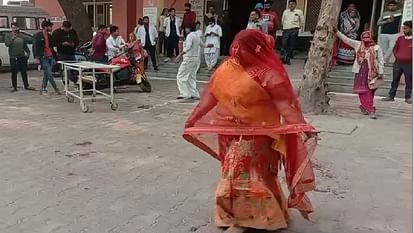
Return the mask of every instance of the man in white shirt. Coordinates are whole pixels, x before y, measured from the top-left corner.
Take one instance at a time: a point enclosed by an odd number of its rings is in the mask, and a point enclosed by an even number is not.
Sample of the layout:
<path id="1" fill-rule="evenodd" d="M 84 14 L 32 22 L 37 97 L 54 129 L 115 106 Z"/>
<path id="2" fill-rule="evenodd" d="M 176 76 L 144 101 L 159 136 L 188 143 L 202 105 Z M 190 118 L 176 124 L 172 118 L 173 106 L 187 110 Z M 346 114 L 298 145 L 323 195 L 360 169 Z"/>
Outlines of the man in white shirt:
<path id="1" fill-rule="evenodd" d="M 138 34 L 137 38 L 139 38 L 144 48 L 149 54 L 155 71 L 159 70 L 158 69 L 156 55 L 156 46 L 157 42 L 158 34 L 157 30 L 154 25 L 150 24 L 148 15 L 143 18 L 143 26 L 141 26 L 138 30 Z M 148 65 L 148 57 L 146 57 L 144 61 L 144 69 L 147 69 Z"/>
<path id="2" fill-rule="evenodd" d="M 176 56 L 179 54 L 179 41 L 181 28 L 181 20 L 177 15 L 176 17 L 176 12 L 174 8 L 169 9 L 169 17 L 165 18 L 164 24 L 166 40 L 167 50 L 167 58 L 163 62 L 167 62 L 174 57 L 174 51 Z"/>
<path id="3" fill-rule="evenodd" d="M 289 0 L 289 8 L 284 11 L 282 17 L 283 34 L 282 35 L 282 59 L 284 63 L 290 65 L 290 60 L 293 56 L 293 51 L 295 47 L 297 39 L 299 34 L 300 28 L 302 28 L 304 24 L 304 18 L 302 10 L 296 8 L 297 5 L 296 0 Z"/>
<path id="4" fill-rule="evenodd" d="M 109 61 L 113 59 L 113 58 L 121 53 L 123 49 L 126 44 L 119 32 L 119 27 L 118 27 L 114 25 L 110 27 L 110 35 L 107 39 L 106 42 L 107 52 L 107 56 Z"/>
<path id="5" fill-rule="evenodd" d="M 177 99 L 183 99 L 192 101 L 200 99 L 199 93 L 196 86 L 196 77 L 200 64 L 200 60 L 201 40 L 199 36 L 196 32 L 196 25 L 192 25 L 189 27 L 185 28 L 187 35 L 183 47 L 183 51 L 177 56 L 176 61 L 177 63 L 183 56 L 183 60 L 179 68 L 177 75 L 177 83 L 180 94 Z"/>
<path id="6" fill-rule="evenodd" d="M 206 48 L 204 49 L 206 65 L 208 70 L 212 70 L 216 65 L 219 57 L 220 55 L 220 39 L 222 36 L 222 31 L 221 27 L 217 24 L 216 25 L 215 20 L 214 18 L 210 18 L 208 22 L 208 26 L 206 27 L 205 34 L 205 42 Z"/>

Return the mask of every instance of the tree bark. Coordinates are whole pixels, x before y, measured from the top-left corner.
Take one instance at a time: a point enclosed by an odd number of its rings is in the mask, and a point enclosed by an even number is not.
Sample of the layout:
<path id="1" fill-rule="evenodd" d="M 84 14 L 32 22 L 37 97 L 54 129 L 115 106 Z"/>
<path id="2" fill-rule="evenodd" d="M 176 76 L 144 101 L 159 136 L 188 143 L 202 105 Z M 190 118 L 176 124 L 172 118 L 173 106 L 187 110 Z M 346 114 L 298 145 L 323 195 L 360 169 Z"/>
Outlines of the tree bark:
<path id="1" fill-rule="evenodd" d="M 304 77 L 299 89 L 299 94 L 303 110 L 305 113 L 322 114 L 327 113 L 329 109 L 329 97 L 327 96 L 328 90 L 327 85 L 327 81 L 329 70 L 329 66 L 332 55 L 332 50 L 335 37 L 332 29 L 337 26 L 338 18 L 343 0 L 322 0 L 320 13 L 309 53 L 307 62 L 305 66 Z"/>
<path id="2" fill-rule="evenodd" d="M 80 44 L 88 41 L 92 39 L 93 33 L 89 18 L 84 5 L 83 4 L 81 0 L 58 0 L 59 3 L 65 14 L 67 20 L 71 22 L 73 27 L 77 32 L 80 40 Z"/>

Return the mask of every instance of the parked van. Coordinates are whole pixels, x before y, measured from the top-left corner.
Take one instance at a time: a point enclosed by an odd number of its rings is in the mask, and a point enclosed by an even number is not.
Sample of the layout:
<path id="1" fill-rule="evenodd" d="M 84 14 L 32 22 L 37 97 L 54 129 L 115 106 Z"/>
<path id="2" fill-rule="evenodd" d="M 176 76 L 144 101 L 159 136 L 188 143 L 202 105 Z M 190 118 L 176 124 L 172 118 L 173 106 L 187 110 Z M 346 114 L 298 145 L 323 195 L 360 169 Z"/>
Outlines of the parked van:
<path id="1" fill-rule="evenodd" d="M 9 1 L 10 5 L 4 6 L 0 5 L 0 70 L 5 67 L 9 67 L 10 65 L 9 57 L 8 52 L 8 47 L 5 46 L 5 41 L 7 37 L 11 36 L 11 23 L 16 22 L 19 26 L 22 32 L 23 36 L 26 36 L 30 42 L 29 47 L 30 51 L 32 52 L 32 35 L 41 30 L 41 23 L 45 20 L 49 20 L 49 15 L 42 9 L 29 4 L 31 3 L 27 3 L 21 2 L 19 6 L 16 2 Z M 28 61 L 29 65 L 36 65 L 32 53 L 31 55 Z"/>
<path id="2" fill-rule="evenodd" d="M 48 16 L 47 12 L 40 8 L 32 6 L 13 6 L 8 5 L 6 6 L 0 6 L 0 28 L 11 28 L 11 23 L 16 22 L 19 26 L 21 30 L 29 33 L 33 34 L 41 30 L 41 23 L 45 20 L 49 20 L 49 16 Z"/>

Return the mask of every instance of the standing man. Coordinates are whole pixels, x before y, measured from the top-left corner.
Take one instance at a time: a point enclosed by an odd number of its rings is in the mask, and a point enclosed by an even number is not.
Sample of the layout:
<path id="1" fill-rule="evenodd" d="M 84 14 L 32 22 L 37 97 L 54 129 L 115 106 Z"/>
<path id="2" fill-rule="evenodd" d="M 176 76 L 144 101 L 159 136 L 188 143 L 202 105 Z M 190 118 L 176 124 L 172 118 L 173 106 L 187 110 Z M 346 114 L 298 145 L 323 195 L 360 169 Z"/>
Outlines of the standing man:
<path id="1" fill-rule="evenodd" d="M 79 38 L 76 31 L 72 28 L 72 25 L 70 21 L 64 21 L 61 28 L 55 30 L 52 35 L 53 43 L 57 48 L 58 58 L 59 60 L 64 61 L 75 61 L 75 50 L 76 48 L 79 44 Z"/>
<path id="2" fill-rule="evenodd" d="M 37 62 L 40 63 L 43 73 L 42 87 L 40 91 L 40 95 L 47 95 L 47 85 L 49 81 L 56 93 L 56 94 L 60 95 L 61 94 L 55 82 L 52 71 L 52 67 L 56 62 L 54 58 L 54 53 L 52 41 L 52 37 L 50 33 L 52 32 L 53 23 L 52 22 L 44 20 L 41 25 L 43 30 L 37 33 L 33 37 L 33 54 Z"/>
<path id="3" fill-rule="evenodd" d="M 205 33 L 205 40 L 206 47 L 204 53 L 205 51 L 205 57 L 207 68 L 207 69 L 211 71 L 216 65 L 219 57 L 220 55 L 220 39 L 222 36 L 222 31 L 221 27 L 217 24 L 214 22 L 216 22 L 214 18 L 210 18 Z"/>
<path id="4" fill-rule="evenodd" d="M 107 56 L 109 61 L 113 59 L 115 56 L 119 55 L 126 44 L 119 32 L 119 27 L 114 25 L 110 27 L 110 36 L 107 38 L 106 42 L 107 52 Z"/>
<path id="5" fill-rule="evenodd" d="M 260 11 L 256 9 L 257 10 L 253 10 L 250 14 L 249 21 L 247 26 L 246 29 L 257 29 L 265 33 L 269 33 L 268 32 L 267 24 L 263 22 L 261 18 Z"/>
<path id="6" fill-rule="evenodd" d="M 169 11 L 170 16 L 166 18 L 164 22 L 165 32 L 167 44 L 167 58 L 163 62 L 167 62 L 171 60 L 174 56 L 174 53 L 177 57 L 179 53 L 179 42 L 181 21 L 179 17 L 177 16 L 176 15 L 176 10 L 172 7 Z"/>
<path id="7" fill-rule="evenodd" d="M 183 51 L 177 56 L 176 61 L 178 63 L 182 56 L 183 60 L 179 68 L 177 75 L 177 83 L 180 94 L 177 99 L 196 100 L 200 99 L 199 93 L 196 86 L 196 77 L 200 64 L 200 56 L 201 40 L 199 36 L 196 32 L 196 28 L 195 23 L 194 25 L 190 25 L 185 28 L 187 34 L 188 34 L 184 42 Z"/>
<path id="8" fill-rule="evenodd" d="M 293 50 L 294 50 L 299 33 L 300 29 L 304 26 L 304 18 L 302 10 L 296 8 L 297 5 L 296 0 L 289 0 L 288 10 L 287 8 L 283 13 L 282 18 L 283 33 L 282 34 L 282 59 L 284 63 L 290 65 L 291 63 L 290 61 L 293 56 Z"/>
<path id="9" fill-rule="evenodd" d="M 20 71 L 24 85 L 25 90 L 34 90 L 34 88 L 30 87 L 28 81 L 27 66 L 28 68 L 28 60 L 30 56 L 30 51 L 28 47 L 28 39 L 21 34 L 19 27 L 17 23 L 11 23 L 12 29 L 11 36 L 6 37 L 5 44 L 8 48 L 11 70 L 12 89 L 11 91 L 12 93 L 17 91 L 17 75 Z"/>
<path id="10" fill-rule="evenodd" d="M 181 26 L 181 30 L 183 33 L 185 39 L 187 37 L 187 33 L 185 29 L 195 24 L 196 22 L 196 13 L 191 10 L 192 5 L 190 3 L 186 3 L 184 4 L 185 12 L 183 18 L 183 20 Z"/>
<path id="11" fill-rule="evenodd" d="M 155 71 L 158 71 L 157 61 L 156 54 L 156 46 L 157 42 L 158 34 L 157 30 L 154 25 L 150 24 L 148 15 L 143 18 L 143 26 L 138 29 L 138 37 L 140 40 L 144 49 L 148 52 L 151 57 L 152 64 L 154 68 Z M 146 56 L 144 62 L 144 69 L 147 69 L 148 65 L 148 56 Z"/>
<path id="12" fill-rule="evenodd" d="M 212 18 L 213 18 L 216 24 L 218 24 L 218 14 L 217 14 L 215 9 L 212 5 L 210 8 L 209 6 L 209 9 L 205 16 L 205 22 L 208 22 L 206 23 L 208 26 L 209 19 Z"/>
<path id="13" fill-rule="evenodd" d="M 278 14 L 274 11 L 272 9 L 273 2 L 269 0 L 270 1 L 265 1 L 264 5 L 264 9 L 261 13 L 261 17 L 263 21 L 263 22 L 267 24 L 268 34 L 275 38 L 276 38 L 276 33 L 278 25 Z"/>
<path id="14" fill-rule="evenodd" d="M 98 25 L 98 30 L 92 41 L 92 50 L 93 48 L 92 56 L 92 60 L 96 62 L 105 63 L 107 63 L 106 50 L 106 49 L 107 29 L 105 25 Z"/>
<path id="15" fill-rule="evenodd" d="M 393 66 L 393 79 L 390 92 L 389 93 L 389 97 L 383 99 L 383 101 L 394 101 L 402 74 L 404 74 L 405 78 L 405 86 L 406 84 L 405 93 L 405 101 L 410 104 L 412 104 L 412 21 L 406 21 L 403 25 L 403 31 L 404 35 L 399 37 L 396 42 L 395 46 L 393 50 L 396 60 Z"/>
<path id="16" fill-rule="evenodd" d="M 381 26 L 380 45 L 384 53 L 384 59 L 385 63 L 391 63 L 393 49 L 397 39 L 399 36 L 400 29 L 402 17 L 402 9 L 398 9 L 397 2 L 393 0 L 387 3 L 387 9 L 379 19 L 377 23 L 378 26 Z"/>
<path id="17" fill-rule="evenodd" d="M 78 36 L 76 32 L 72 27 L 71 21 L 64 21 L 61 28 L 55 30 L 52 35 L 53 45 L 57 47 L 57 57 L 59 61 L 76 61 L 75 54 L 75 49 L 79 44 L 79 40 Z M 75 83 L 77 82 L 77 78 L 73 76 L 73 72 L 68 72 L 69 80 Z"/>

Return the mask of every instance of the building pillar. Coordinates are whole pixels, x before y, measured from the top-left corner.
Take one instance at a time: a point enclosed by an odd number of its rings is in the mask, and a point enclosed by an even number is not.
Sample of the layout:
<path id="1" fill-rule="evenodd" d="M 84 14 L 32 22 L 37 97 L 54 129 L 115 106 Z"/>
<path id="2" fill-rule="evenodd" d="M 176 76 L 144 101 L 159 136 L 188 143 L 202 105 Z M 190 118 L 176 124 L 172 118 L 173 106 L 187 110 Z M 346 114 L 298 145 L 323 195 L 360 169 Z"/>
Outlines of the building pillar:
<path id="1" fill-rule="evenodd" d="M 113 24 L 119 27 L 120 28 L 120 32 L 124 39 L 127 39 L 128 34 L 133 31 L 137 23 L 138 7 L 139 3 L 140 1 L 141 5 L 143 0 L 123 0 L 121 1 L 117 1 L 117 3 L 112 5 L 113 19 Z"/>

